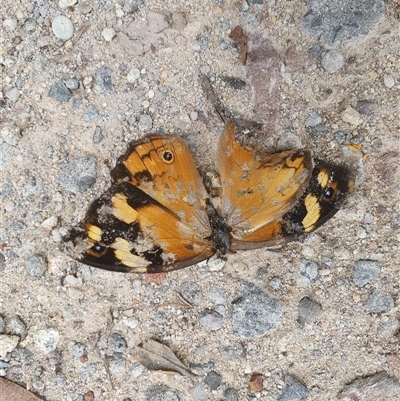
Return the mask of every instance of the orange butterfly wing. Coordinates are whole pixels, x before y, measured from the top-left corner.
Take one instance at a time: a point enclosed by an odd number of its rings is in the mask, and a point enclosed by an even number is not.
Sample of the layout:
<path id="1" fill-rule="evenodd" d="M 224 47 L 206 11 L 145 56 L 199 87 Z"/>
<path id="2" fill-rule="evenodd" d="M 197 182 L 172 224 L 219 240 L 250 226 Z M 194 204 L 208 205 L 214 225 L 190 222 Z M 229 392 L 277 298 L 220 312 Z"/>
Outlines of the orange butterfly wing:
<path id="1" fill-rule="evenodd" d="M 218 164 L 222 188 L 221 205 L 221 215 L 231 230 L 232 242 L 232 247 L 237 248 L 234 243 L 256 242 L 262 245 L 278 236 L 280 226 L 278 222 L 285 213 L 291 210 L 303 194 L 312 174 L 312 162 L 311 153 L 306 150 L 292 150 L 269 154 L 265 154 L 258 151 L 241 146 L 235 139 L 235 126 L 233 122 L 228 122 L 220 141 Z M 250 245 L 244 247 L 255 247 Z"/>
<path id="2" fill-rule="evenodd" d="M 206 208 L 206 191 L 190 151 L 178 136 L 152 136 L 142 142 L 132 143 L 125 155 L 121 156 L 111 174 L 115 182 L 110 189 L 92 204 L 88 212 L 81 230 L 72 233 L 70 240 L 75 243 L 80 239 L 88 239 L 86 248 L 78 259 L 83 263 L 102 268 L 116 271 L 147 272 L 152 273 L 173 270 L 197 263 L 211 256 L 215 252 L 213 243 L 207 240 L 211 233 Z"/>

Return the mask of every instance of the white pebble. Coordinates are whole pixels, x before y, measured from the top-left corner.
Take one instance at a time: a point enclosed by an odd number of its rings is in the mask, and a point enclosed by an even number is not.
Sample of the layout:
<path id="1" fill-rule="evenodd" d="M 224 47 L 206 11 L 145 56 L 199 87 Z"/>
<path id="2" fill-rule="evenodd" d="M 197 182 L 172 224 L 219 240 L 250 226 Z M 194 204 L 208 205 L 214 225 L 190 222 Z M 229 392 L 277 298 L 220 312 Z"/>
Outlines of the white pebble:
<path id="1" fill-rule="evenodd" d="M 64 16 L 56 16 L 52 23 L 52 30 L 54 34 L 56 37 L 65 41 L 71 39 L 73 35 L 73 25 L 70 19 Z"/>
<path id="2" fill-rule="evenodd" d="M 105 41 L 110 42 L 115 37 L 116 33 L 114 29 L 110 27 L 107 27 L 102 31 L 102 35 Z"/>
<path id="3" fill-rule="evenodd" d="M 393 77 L 390 75 L 384 75 L 384 83 L 387 88 L 391 88 L 395 85 L 395 81 Z"/>
<path id="4" fill-rule="evenodd" d="M 342 112 L 341 116 L 342 120 L 351 124 L 355 126 L 357 126 L 363 122 L 363 120 L 358 112 L 350 106 L 349 106 Z"/>
<path id="5" fill-rule="evenodd" d="M 11 123 L 11 124 L 4 125 L 2 129 L 1 130 L 1 134 L 5 142 L 9 144 L 9 145 L 16 146 L 21 138 L 21 131 L 19 127 Z"/>
<path id="6" fill-rule="evenodd" d="M 59 6 L 61 9 L 65 9 L 74 5 L 77 3 L 77 0 L 59 0 Z"/>
<path id="7" fill-rule="evenodd" d="M 127 76 L 127 81 L 130 83 L 134 83 L 140 76 L 140 70 L 136 68 L 132 68 L 129 72 Z"/>

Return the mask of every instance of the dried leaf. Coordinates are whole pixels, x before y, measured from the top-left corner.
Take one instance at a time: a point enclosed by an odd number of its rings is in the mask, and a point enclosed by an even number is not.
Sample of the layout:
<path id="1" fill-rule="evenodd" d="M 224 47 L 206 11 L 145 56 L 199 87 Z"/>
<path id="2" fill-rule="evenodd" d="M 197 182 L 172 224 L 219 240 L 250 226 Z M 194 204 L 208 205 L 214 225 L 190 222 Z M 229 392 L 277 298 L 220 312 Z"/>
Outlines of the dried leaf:
<path id="1" fill-rule="evenodd" d="M 395 400 L 400 394 L 400 387 L 399 383 L 388 375 L 386 371 L 382 371 L 371 376 L 356 379 L 351 383 L 345 386 L 338 396 L 338 399 L 342 401 L 365 401 L 388 400 Z"/>
<path id="2" fill-rule="evenodd" d="M 6 395 L 7 400 L 30 401 L 43 401 L 43 400 L 27 390 L 20 386 L 15 383 L 3 378 L 0 378 L 0 399 L 3 400 L 3 395 Z"/>
<path id="3" fill-rule="evenodd" d="M 247 36 L 243 30 L 241 26 L 236 26 L 231 32 L 229 36 L 232 40 L 233 40 L 238 44 L 239 56 L 239 60 L 243 65 L 246 64 L 247 52 Z"/>
<path id="4" fill-rule="evenodd" d="M 249 383 L 250 390 L 253 392 L 258 392 L 262 391 L 263 387 L 263 375 L 260 373 L 252 373 Z"/>
<path id="5" fill-rule="evenodd" d="M 182 375 L 186 375 L 197 376 L 183 365 L 180 361 L 170 349 L 169 347 L 154 340 L 151 339 L 144 343 L 143 343 L 141 347 L 136 347 L 134 357 L 149 370 L 161 370 L 161 371 L 178 373 Z"/>

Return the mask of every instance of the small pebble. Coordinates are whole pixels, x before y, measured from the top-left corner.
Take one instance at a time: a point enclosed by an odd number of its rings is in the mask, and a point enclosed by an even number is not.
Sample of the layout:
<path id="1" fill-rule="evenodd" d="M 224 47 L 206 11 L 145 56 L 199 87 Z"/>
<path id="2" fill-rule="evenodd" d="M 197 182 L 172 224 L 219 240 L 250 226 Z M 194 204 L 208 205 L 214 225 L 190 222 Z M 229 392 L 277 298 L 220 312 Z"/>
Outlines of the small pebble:
<path id="1" fill-rule="evenodd" d="M 311 282 L 315 282 L 317 280 L 320 267 L 317 263 L 309 260 L 302 260 L 300 263 L 300 275 L 304 277 L 309 281 Z"/>
<path id="2" fill-rule="evenodd" d="M 90 121 L 98 117 L 99 115 L 99 113 L 95 106 L 91 105 L 89 105 L 84 112 L 83 117 L 84 121 Z"/>
<path id="3" fill-rule="evenodd" d="M 26 325 L 18 315 L 15 315 L 10 318 L 9 322 L 11 330 L 14 334 L 21 335 L 25 333 L 26 329 Z"/>
<path id="4" fill-rule="evenodd" d="M 10 145 L 15 146 L 16 146 L 22 137 L 20 128 L 16 125 L 12 123 L 10 123 L 4 125 L 1 130 L 1 134 L 5 142 Z"/>
<path id="5" fill-rule="evenodd" d="M 132 376 L 136 378 L 137 378 L 142 375 L 143 371 L 144 373 L 145 368 L 142 364 L 138 363 L 135 363 L 132 368 L 131 371 Z"/>
<path id="6" fill-rule="evenodd" d="M 102 34 L 103 37 L 106 42 L 111 42 L 112 40 L 116 35 L 116 33 L 114 29 L 110 27 L 106 27 L 108 28 L 103 29 Z"/>
<path id="7" fill-rule="evenodd" d="M 337 71 L 343 67 L 344 63 L 344 58 L 342 54 L 338 51 L 334 50 L 331 50 L 322 55 L 321 64 L 325 71 L 331 74 L 335 73 Z"/>
<path id="8" fill-rule="evenodd" d="M 142 114 L 140 117 L 138 125 L 140 131 L 146 133 L 144 132 L 148 132 L 152 129 L 153 123 L 153 121 L 150 115 L 146 114 Z"/>
<path id="9" fill-rule="evenodd" d="M 79 358 L 85 355 L 86 353 L 86 346 L 83 344 L 79 343 L 75 343 L 72 348 L 72 353 L 74 357 Z"/>
<path id="10" fill-rule="evenodd" d="M 368 235 L 367 232 L 364 227 L 359 227 L 357 230 L 356 234 L 358 238 L 363 239 L 367 238 Z"/>
<path id="11" fill-rule="evenodd" d="M 204 383 L 209 386 L 212 390 L 216 390 L 221 384 L 222 380 L 222 376 L 218 374 L 214 371 L 210 371 L 204 379 Z"/>
<path id="12" fill-rule="evenodd" d="M 180 288 L 180 292 L 184 299 L 188 301 L 189 303 L 197 305 L 201 304 L 203 300 L 203 297 L 200 286 L 195 282 L 191 281 L 187 281 L 183 283 L 182 284 Z"/>
<path id="13" fill-rule="evenodd" d="M 223 305 L 225 304 L 227 300 L 227 296 L 225 292 L 222 290 L 218 288 L 213 288 L 209 291 L 208 296 L 208 297 L 214 304 L 219 305 Z"/>
<path id="14" fill-rule="evenodd" d="M 207 330 L 213 331 L 218 330 L 222 327 L 223 322 L 223 318 L 220 314 L 213 310 L 206 309 L 199 314 L 199 323 Z"/>
<path id="15" fill-rule="evenodd" d="M 0 334 L 3 334 L 5 332 L 6 324 L 3 316 L 0 315 Z"/>
<path id="16" fill-rule="evenodd" d="M 392 297 L 389 293 L 384 292 L 379 289 L 374 289 L 371 294 L 366 303 L 366 305 L 368 308 L 369 312 L 373 313 L 377 313 L 388 312 L 394 308 L 394 301 Z"/>
<path id="17" fill-rule="evenodd" d="M 127 344 L 125 340 L 120 334 L 116 333 L 112 333 L 108 338 L 107 343 L 110 349 L 115 352 L 120 353 L 121 353 L 125 352 L 127 348 Z"/>
<path id="18" fill-rule="evenodd" d="M 198 112 L 194 111 L 190 113 L 190 119 L 193 121 L 197 121 L 198 117 Z"/>
<path id="19" fill-rule="evenodd" d="M 103 66 L 97 71 L 96 78 L 96 85 L 98 86 L 99 92 L 100 94 L 105 95 L 109 94 L 113 89 L 113 77 L 112 70 L 104 66 Z"/>
<path id="20" fill-rule="evenodd" d="M 70 91 L 62 80 L 60 80 L 51 86 L 48 95 L 56 100 L 60 102 L 67 102 L 70 98 L 72 96 Z"/>
<path id="21" fill-rule="evenodd" d="M 136 68 L 132 68 L 127 75 L 127 81 L 130 83 L 135 83 L 133 82 L 137 81 L 140 76 L 140 70 Z"/>
<path id="22" fill-rule="evenodd" d="M 57 225 L 58 221 L 57 217 L 55 216 L 51 216 L 42 222 L 41 226 L 46 229 L 50 230 Z"/>
<path id="23" fill-rule="evenodd" d="M 78 0 L 59 0 L 59 6 L 61 9 L 65 9 L 69 7 L 71 7 L 76 4 Z"/>
<path id="24" fill-rule="evenodd" d="M 384 83 L 387 88 L 391 88 L 395 85 L 395 81 L 393 77 L 393 76 L 385 74 L 384 77 Z"/>
<path id="25" fill-rule="evenodd" d="M 179 116 L 175 124 L 176 128 L 183 131 L 187 131 L 190 130 L 191 126 L 191 122 L 190 117 L 186 114 Z"/>
<path id="26" fill-rule="evenodd" d="M 283 316 L 283 309 L 280 302 L 272 298 L 265 292 L 251 283 L 247 282 L 242 282 L 243 289 L 240 298 L 232 303 L 229 313 L 233 323 L 233 332 L 241 335 L 247 338 L 252 338 L 264 335 L 277 327 Z"/>
<path id="27" fill-rule="evenodd" d="M 351 124 L 355 126 L 357 126 L 363 122 L 363 120 L 358 112 L 350 106 L 347 106 L 345 110 L 342 112 L 341 116 L 342 120 Z"/>
<path id="28" fill-rule="evenodd" d="M 78 80 L 73 78 L 70 78 L 65 81 L 65 85 L 68 89 L 73 90 L 77 90 L 79 87 L 79 82 Z"/>
<path id="29" fill-rule="evenodd" d="M 108 361 L 110 372 L 114 374 L 119 374 L 125 371 L 126 367 L 126 361 L 119 352 L 111 358 L 110 357 Z"/>
<path id="30" fill-rule="evenodd" d="M 318 303 L 307 297 L 303 297 L 305 298 L 302 298 L 299 304 L 299 315 L 297 321 L 302 328 L 304 327 L 306 323 L 310 321 L 314 321 L 322 311 L 322 306 Z"/>
<path id="31" fill-rule="evenodd" d="M 314 127 L 322 123 L 322 118 L 320 112 L 316 111 L 318 110 L 313 110 L 307 118 L 305 122 L 305 127 Z"/>
<path id="32" fill-rule="evenodd" d="M 10 157 L 10 152 L 8 144 L 4 142 L 1 142 L 0 145 L 0 167 L 4 167 L 5 166 L 9 163 Z"/>
<path id="33" fill-rule="evenodd" d="M 367 115 L 373 114 L 377 109 L 377 103 L 369 100 L 359 100 L 356 105 L 356 109 L 359 113 Z"/>
<path id="34" fill-rule="evenodd" d="M 43 256 L 36 254 L 29 258 L 26 262 L 25 266 L 27 273 L 31 278 L 35 279 L 39 279 L 43 276 L 47 269 L 47 264 Z"/>
<path id="35" fill-rule="evenodd" d="M 91 12 L 93 8 L 92 5 L 87 2 L 81 2 L 83 3 L 79 3 L 77 7 L 79 12 L 84 15 L 85 15 Z"/>
<path id="36" fill-rule="evenodd" d="M 306 387 L 294 378 L 291 376 L 285 376 L 285 385 L 277 401 L 306 401 L 308 396 L 308 391 Z"/>
<path id="37" fill-rule="evenodd" d="M 96 126 L 93 136 L 93 143 L 95 143 L 96 144 L 101 142 L 103 138 L 102 131 L 102 130 L 100 126 Z"/>
<path id="38" fill-rule="evenodd" d="M 17 346 L 20 340 L 20 337 L 16 335 L 12 335 L 0 334 L 0 358 L 4 358 L 8 355 L 6 354 L 12 352 Z"/>
<path id="39" fill-rule="evenodd" d="M 52 30 L 55 36 L 60 39 L 64 41 L 71 39 L 73 35 L 73 25 L 70 19 L 64 16 L 59 16 L 55 17 L 52 23 Z"/>
<path id="40" fill-rule="evenodd" d="M 59 342 L 60 338 L 59 332 L 57 330 L 53 329 L 42 329 L 44 330 L 40 330 L 34 335 L 36 344 L 45 352 L 48 353 L 55 351 Z"/>
<path id="41" fill-rule="evenodd" d="M 6 92 L 5 95 L 10 101 L 14 103 L 17 102 L 18 99 L 20 95 L 18 88 L 12 88 L 12 89 Z"/>
<path id="42" fill-rule="evenodd" d="M 224 395 L 223 401 L 238 401 L 239 399 L 239 395 L 237 390 L 231 387 L 228 387 L 224 392 L 223 397 Z"/>
<path id="43" fill-rule="evenodd" d="M 96 177 L 96 161 L 93 157 L 88 155 L 75 159 L 68 164 L 61 167 L 58 179 L 58 181 L 62 187 L 69 191 L 76 193 L 82 192 L 90 188 L 94 184 Z"/>

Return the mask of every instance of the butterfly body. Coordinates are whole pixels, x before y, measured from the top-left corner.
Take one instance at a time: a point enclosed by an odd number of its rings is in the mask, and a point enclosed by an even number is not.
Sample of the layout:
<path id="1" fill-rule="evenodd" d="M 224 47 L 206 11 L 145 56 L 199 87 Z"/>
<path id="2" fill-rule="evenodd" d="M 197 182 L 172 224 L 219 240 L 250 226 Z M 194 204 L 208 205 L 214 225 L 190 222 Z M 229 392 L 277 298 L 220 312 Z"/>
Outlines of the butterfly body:
<path id="1" fill-rule="evenodd" d="M 86 264 L 109 270 L 142 273 L 153 273 L 179 269 L 207 259 L 217 252 L 220 256 L 239 249 L 251 249 L 278 244 L 314 230 L 335 214 L 352 185 L 352 179 L 347 170 L 318 160 L 314 161 L 309 150 L 291 150 L 268 154 L 241 145 L 235 138 L 235 124 L 229 120 L 220 141 L 217 165 L 219 173 L 220 186 L 217 200 L 209 196 L 191 153 L 182 139 L 175 135 L 165 136 L 153 135 L 139 142 L 132 143 L 111 172 L 113 184 L 101 197 L 93 202 L 81 226 L 72 230 L 66 242 L 72 256 Z"/>

